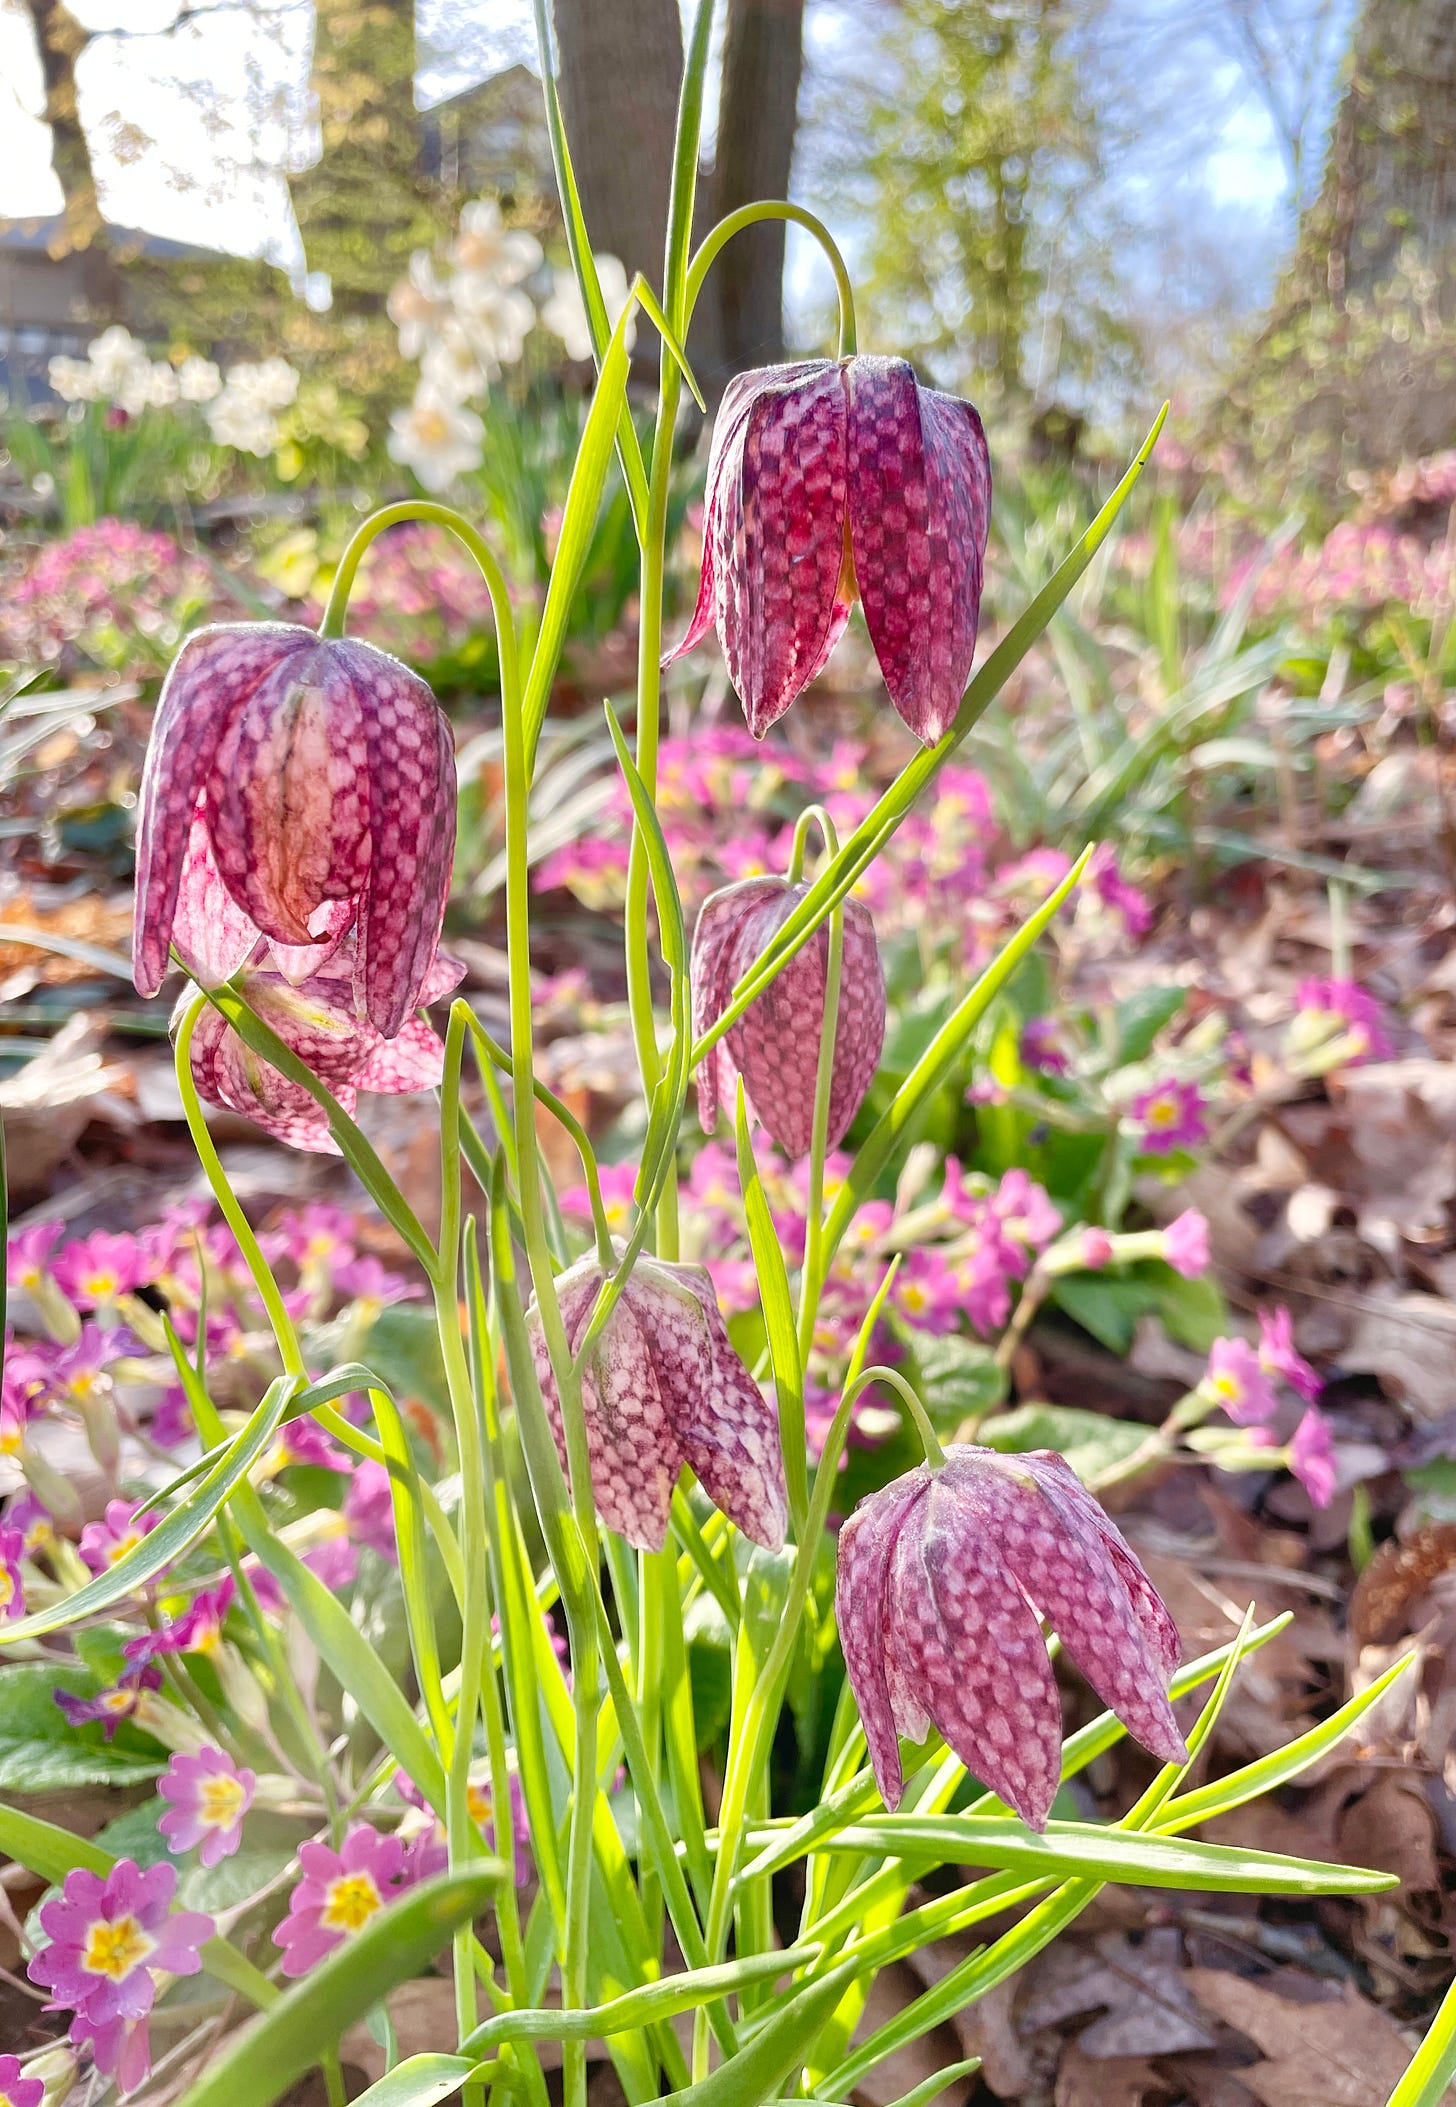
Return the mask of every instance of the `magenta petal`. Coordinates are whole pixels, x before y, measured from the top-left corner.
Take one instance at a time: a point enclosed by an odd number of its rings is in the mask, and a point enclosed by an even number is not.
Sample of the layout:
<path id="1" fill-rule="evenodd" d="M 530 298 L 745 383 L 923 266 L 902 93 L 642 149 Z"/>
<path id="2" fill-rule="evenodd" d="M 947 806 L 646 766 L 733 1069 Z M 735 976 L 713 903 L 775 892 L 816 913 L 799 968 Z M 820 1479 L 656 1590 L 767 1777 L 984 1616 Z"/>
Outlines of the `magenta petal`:
<path id="1" fill-rule="evenodd" d="M 859 357 L 849 364 L 848 479 L 849 527 L 855 574 L 869 632 L 892 702 L 916 736 L 928 744 L 941 737 L 956 713 L 969 675 L 977 632 L 991 494 L 989 456 L 979 416 L 968 403 L 921 388 L 903 360 Z"/>
<path id="2" fill-rule="evenodd" d="M 761 738 L 821 668 L 847 616 L 847 600 L 840 590 L 845 554 L 846 463 L 846 402 L 840 369 L 826 365 L 788 370 L 763 386 L 742 429 L 742 466 L 735 480 L 727 462 L 715 553 L 720 635 L 731 679 L 743 702 L 750 732 Z"/>
<path id="3" fill-rule="evenodd" d="M 259 940 L 258 927 L 231 895 L 217 871 L 201 801 L 188 835 L 172 930 L 172 942 L 191 975 L 202 987 L 217 987 L 237 972 L 250 956 Z"/>
<path id="4" fill-rule="evenodd" d="M 356 900 L 329 900 L 310 917 L 310 925 L 319 941 L 303 946 L 296 946 L 270 940 L 269 951 L 273 962 L 285 979 L 297 985 L 323 971 L 336 955 L 352 930 L 356 913 Z"/>
<path id="5" fill-rule="evenodd" d="M 942 1471 L 938 1474 L 913 1545 L 902 1535 L 892 1576 L 893 1630 L 900 1656 L 933 1722 L 969 1769 L 1032 1827 L 1043 1829 L 1060 1780 L 1061 1708 L 1039 1620 L 1001 1561 L 1001 1543 L 978 1521 L 969 1519 Z"/>
<path id="6" fill-rule="evenodd" d="M 736 941 L 740 925 L 752 908 L 776 897 L 783 891 L 784 880 L 765 877 L 746 880 L 713 893 L 701 906 L 694 931 L 690 962 L 694 1037 L 701 1037 L 729 1005 L 734 980 Z M 731 1063 L 721 1037 L 699 1063 L 696 1078 L 698 1117 L 705 1134 L 714 1133 L 720 1106 L 727 1104 L 731 1083 Z"/>
<path id="7" fill-rule="evenodd" d="M 358 1090 L 390 1094 L 402 1093 L 438 1087 L 444 1078 L 444 1043 L 430 1024 L 416 1017 L 409 1018 L 393 1038 L 379 1041 L 352 1079 Z"/>
<path id="8" fill-rule="evenodd" d="M 294 637 L 313 635 L 284 625 L 248 624 L 204 628 L 187 639 L 168 674 L 156 712 L 138 800 L 134 979 L 140 993 L 155 994 L 165 976 L 174 918 L 197 800 L 207 785 L 217 748 L 234 714 L 271 675 L 280 657 L 297 648 Z"/>
<path id="9" fill-rule="evenodd" d="M 904 1791 L 896 1722 L 887 1675 L 890 1563 L 898 1534 L 928 1490 L 929 1472 L 914 1471 L 864 1501 L 842 1528 L 838 1539 L 835 1616 L 846 1668 L 865 1731 L 868 1750 L 876 1781 L 888 1810 L 895 1811 Z"/>
<path id="10" fill-rule="evenodd" d="M 326 902 L 353 899 L 363 885 L 370 861 L 370 781 L 360 702 L 339 647 L 303 631 L 309 642 L 292 650 L 234 713 L 215 752 L 207 793 L 214 848 L 223 880 L 267 936 L 286 945 L 307 946 L 315 934 L 311 919 Z"/>
<path id="11" fill-rule="evenodd" d="M 428 687 L 400 663 L 363 645 L 341 644 L 363 703 L 373 825 L 373 855 L 357 921 L 357 999 L 360 1012 L 388 1039 L 418 1001 L 436 955 L 450 884 L 456 832 L 456 776 L 454 746 L 449 724 Z"/>
<path id="12" fill-rule="evenodd" d="M 829 927 L 821 925 L 726 1033 L 723 1043 L 743 1079 L 755 1114 L 789 1156 L 800 1157 L 810 1150 L 820 1039 L 825 1011 L 829 947 Z M 882 1050 L 886 1016 L 886 994 L 872 919 L 859 901 L 845 901 L 840 993 L 829 1103 L 828 1144 L 835 1147 L 847 1131 L 874 1077 Z M 803 897 L 807 888 L 781 883 L 780 890 L 745 913 L 724 968 L 731 981 L 740 978 Z"/>

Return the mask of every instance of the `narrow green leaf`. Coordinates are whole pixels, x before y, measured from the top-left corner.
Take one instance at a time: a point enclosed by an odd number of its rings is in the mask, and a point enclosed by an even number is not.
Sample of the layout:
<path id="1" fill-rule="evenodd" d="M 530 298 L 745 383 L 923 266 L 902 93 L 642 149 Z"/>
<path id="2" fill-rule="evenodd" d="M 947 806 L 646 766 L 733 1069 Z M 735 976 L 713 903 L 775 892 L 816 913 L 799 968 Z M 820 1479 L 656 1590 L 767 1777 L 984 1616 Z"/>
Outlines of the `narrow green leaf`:
<path id="1" fill-rule="evenodd" d="M 1375 1893 L 1399 1885 L 1396 1876 L 1363 1868 L 1322 1863 L 1087 1824 L 1051 1822 L 1040 1836 L 1009 1820 L 885 1814 L 849 1826 L 818 1845 L 821 1850 L 922 1856 L 942 1862 L 1001 1868 L 1031 1876 L 1063 1879 L 1089 1876 L 1105 1881 L 1213 1892 L 1248 1892 L 1272 1894 Z"/>
<path id="2" fill-rule="evenodd" d="M 553 2008 L 504 2011 L 483 2022 L 460 2046 L 478 2052 L 510 2040 L 570 2040 L 604 2038 L 693 2010 L 709 2000 L 729 1995 L 747 1986 L 775 1979 L 817 1959 L 821 1950 L 817 1944 L 767 1952 L 675 1975 L 641 1986 L 603 2004 L 577 2010 Z"/>
<path id="3" fill-rule="evenodd" d="M 927 2107 L 944 2090 L 962 2076 L 969 2075 L 980 2069 L 982 2059 L 973 2056 L 948 2065 L 891 2103 L 889 2107 Z"/>
<path id="4" fill-rule="evenodd" d="M 117 1860 L 103 1848 L 42 1819 L 0 1804 L 0 1852 L 55 1887 L 61 1885 L 70 1872 L 80 1867 L 104 1879 Z M 276 1987 L 226 1940 L 217 1936 L 205 1942 L 199 1951 L 207 1974 L 260 2008 L 271 2005 L 280 1995 Z"/>
<path id="5" fill-rule="evenodd" d="M 446 1782 L 439 1755 L 425 1735 L 407 1699 L 347 1610 L 303 1563 L 268 1528 L 261 1504 L 250 1486 L 241 1487 L 233 1509 L 249 1548 L 276 1580 L 313 1645 L 388 1750 L 418 1786 L 441 1819 L 447 1816 Z"/>
<path id="6" fill-rule="evenodd" d="M 354 2107 L 432 2107 L 456 2093 L 479 2066 L 474 2058 L 427 2052 L 410 2057 L 355 2097 Z"/>
<path id="7" fill-rule="evenodd" d="M 296 1378 L 283 1376 L 274 1381 L 242 1430 L 192 1492 L 131 1550 L 73 1594 L 0 1629 L 0 1644 L 10 1645 L 104 1614 L 182 1556 L 210 1525 L 214 1517 L 269 1446 L 280 1423 L 289 1413 L 290 1399 L 298 1386 Z"/>
<path id="8" fill-rule="evenodd" d="M 1387 2107 L 1445 2107 L 1449 2089 L 1456 2077 L 1456 1983 L 1452 1983 L 1419 2049 L 1389 2098 Z"/>
<path id="9" fill-rule="evenodd" d="M 262 2017 L 233 2037 L 188 2092 L 188 2107 L 269 2107 L 359 2020 L 382 2000 L 391 1989 L 421 1973 L 461 1928 L 484 1909 L 505 1873 L 500 1860 L 488 1859 L 420 1886 L 383 1911 L 309 1975 L 292 1985 Z"/>
<path id="10" fill-rule="evenodd" d="M 619 421 L 625 413 L 629 363 L 625 345 L 625 314 L 613 334 L 602 364 L 572 470 L 549 585 L 524 690 L 522 716 L 527 773 L 529 780 L 577 590 L 592 538 Z"/>
<path id="11" fill-rule="evenodd" d="M 789 1505 L 797 1540 L 802 1543 L 809 1502 L 804 1407 L 804 1376 L 782 1242 L 774 1224 L 752 1146 L 748 1125 L 745 1093 L 740 1078 L 736 1092 L 735 1129 L 738 1171 L 770 1352 Z"/>
<path id="12" fill-rule="evenodd" d="M 670 2096 L 660 2107 L 756 2107 L 780 2090 L 789 2074 L 802 2066 L 815 2037 L 854 1977 L 853 1964 L 839 1967 L 806 1986 L 778 2015 L 761 2028 L 751 2042 L 702 2080 Z"/>

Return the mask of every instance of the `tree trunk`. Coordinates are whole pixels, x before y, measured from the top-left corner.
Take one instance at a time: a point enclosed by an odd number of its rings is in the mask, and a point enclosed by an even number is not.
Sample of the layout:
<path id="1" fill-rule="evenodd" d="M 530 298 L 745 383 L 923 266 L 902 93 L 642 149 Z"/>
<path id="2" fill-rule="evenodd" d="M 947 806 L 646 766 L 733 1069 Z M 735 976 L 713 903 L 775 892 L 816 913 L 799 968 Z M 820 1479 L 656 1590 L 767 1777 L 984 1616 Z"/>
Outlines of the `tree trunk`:
<path id="1" fill-rule="evenodd" d="M 729 0 L 717 146 L 711 191 L 715 219 L 759 199 L 783 199 L 788 193 L 796 134 L 798 96 L 802 72 L 804 0 Z M 784 357 L 783 280 L 786 229 L 783 221 L 770 221 L 739 233 L 723 252 L 715 268 L 724 378 L 743 368 L 777 362 Z"/>
<path id="2" fill-rule="evenodd" d="M 1323 186 L 1301 231 L 1300 252 L 1335 305 L 1386 280 L 1408 242 L 1434 265 L 1456 242 L 1456 0 L 1364 0 L 1352 47 L 1347 83 L 1335 126 Z"/>
<path id="3" fill-rule="evenodd" d="M 46 96 L 43 116 L 52 136 L 52 163 L 63 194 L 62 224 L 50 245 L 50 253 L 57 258 L 76 252 L 82 256 L 86 297 L 97 314 L 114 310 L 118 294 L 116 271 L 110 255 L 106 226 L 100 211 L 95 174 L 78 107 L 75 67 L 91 36 L 61 0 L 25 0 L 36 34 Z"/>
<path id="4" fill-rule="evenodd" d="M 639 269 L 660 291 L 677 109 L 684 61 L 678 0 L 553 0 L 562 111 L 586 223 L 595 252 L 617 255 L 630 278 Z"/>
<path id="5" fill-rule="evenodd" d="M 336 310 L 366 315 L 380 313 L 391 285 L 407 270 L 411 249 L 429 245 L 442 231 L 436 196 L 420 169 L 420 132 L 414 101 L 415 44 L 413 0 L 316 0 L 311 83 L 317 106 L 321 148 L 318 160 L 289 183 L 309 270 L 329 276 Z"/>

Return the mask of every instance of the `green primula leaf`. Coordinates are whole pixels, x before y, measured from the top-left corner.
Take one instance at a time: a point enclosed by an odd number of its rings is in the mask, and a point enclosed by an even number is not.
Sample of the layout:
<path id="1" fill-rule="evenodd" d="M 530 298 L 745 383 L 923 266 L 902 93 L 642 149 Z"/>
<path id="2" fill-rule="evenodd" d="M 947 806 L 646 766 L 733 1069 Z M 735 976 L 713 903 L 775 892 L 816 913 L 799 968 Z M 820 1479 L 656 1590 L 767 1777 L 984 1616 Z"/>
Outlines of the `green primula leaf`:
<path id="1" fill-rule="evenodd" d="M 1081 1408 L 1031 1403 L 983 1421 L 976 1439 L 1003 1453 L 1024 1453 L 1039 1449 L 1052 1449 L 1062 1454 L 1085 1483 L 1134 1454 L 1147 1442 L 1150 1430 L 1139 1423 L 1121 1420 Z"/>
<path id="2" fill-rule="evenodd" d="M 1118 1003 L 1114 1016 L 1116 1059 L 1120 1065 L 1143 1060 L 1148 1055 L 1157 1036 L 1186 1006 L 1187 990 L 1179 987 L 1154 986 L 1140 990 Z"/>
<path id="3" fill-rule="evenodd" d="M 934 1425 L 940 1433 L 954 1428 L 966 1417 L 980 1418 L 1000 1404 L 1005 1397 L 1008 1379 L 1005 1371 L 997 1366 L 992 1350 L 984 1343 L 953 1333 L 937 1335 L 912 1333 L 911 1345 L 918 1377 L 917 1387 Z"/>
<path id="4" fill-rule="evenodd" d="M 87 1698 L 95 1696 L 99 1685 L 85 1669 L 42 1662 L 23 1662 L 0 1667 L 0 1790 L 32 1795 L 95 1785 L 121 1785 L 144 1782 L 163 1769 L 167 1757 L 149 1746 L 134 1745 L 143 1738 L 133 1734 L 120 1745 L 106 1740 L 101 1722 L 73 1727 L 55 1700 L 56 1690 Z"/>
<path id="5" fill-rule="evenodd" d="M 485 1908 L 505 1874 L 498 1859 L 484 1859 L 463 1872 L 444 1875 L 406 1893 L 280 1997 L 272 2007 L 234 2037 L 190 2089 L 187 2107 L 270 2107 L 396 1985 L 422 1973 L 459 1930 Z"/>
<path id="6" fill-rule="evenodd" d="M 1197 1353 L 1206 1354 L 1227 1326 L 1227 1307 L 1216 1279 L 1209 1273 L 1197 1279 L 1187 1279 L 1161 1260 L 1146 1261 L 1138 1269 L 1155 1296 L 1155 1311 L 1168 1335 L 1177 1343 Z"/>
<path id="7" fill-rule="evenodd" d="M 1133 1269 L 1126 1273 L 1068 1274 L 1057 1277 L 1049 1298 L 1111 1352 L 1123 1358 L 1131 1351 L 1138 1319 L 1154 1307 L 1154 1293 Z"/>

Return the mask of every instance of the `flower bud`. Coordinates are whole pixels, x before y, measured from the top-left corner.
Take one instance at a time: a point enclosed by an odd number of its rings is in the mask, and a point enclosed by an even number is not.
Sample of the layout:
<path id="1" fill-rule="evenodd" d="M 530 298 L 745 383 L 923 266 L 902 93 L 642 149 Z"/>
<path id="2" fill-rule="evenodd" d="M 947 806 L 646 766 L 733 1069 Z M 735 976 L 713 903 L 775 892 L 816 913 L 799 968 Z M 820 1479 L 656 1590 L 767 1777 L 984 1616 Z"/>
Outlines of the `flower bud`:
<path id="1" fill-rule="evenodd" d="M 804 1156 L 810 1148 L 829 958 L 829 929 L 825 923 L 809 938 L 699 1064 L 697 1079 L 699 1117 L 705 1133 L 714 1132 L 718 1107 L 729 1099 L 734 1072 L 741 1074 L 753 1113 L 790 1157 Z M 727 1008 L 734 988 L 808 889 L 777 877 L 751 878 L 713 893 L 700 910 L 692 947 L 691 969 L 695 1034 L 703 1034 Z M 827 1145 L 833 1147 L 842 1139 L 864 1099 L 877 1068 L 885 1031 L 886 994 L 872 918 L 858 900 L 845 900 L 840 986 L 829 1102 Z"/>

